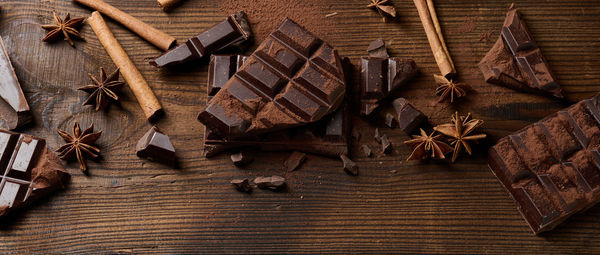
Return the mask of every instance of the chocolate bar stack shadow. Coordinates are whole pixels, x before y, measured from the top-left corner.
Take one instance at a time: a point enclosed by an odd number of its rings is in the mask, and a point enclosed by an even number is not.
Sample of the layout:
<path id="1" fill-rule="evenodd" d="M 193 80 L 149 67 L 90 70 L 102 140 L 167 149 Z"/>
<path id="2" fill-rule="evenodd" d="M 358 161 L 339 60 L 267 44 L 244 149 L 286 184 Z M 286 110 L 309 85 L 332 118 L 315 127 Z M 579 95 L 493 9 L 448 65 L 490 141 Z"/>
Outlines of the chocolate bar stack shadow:
<path id="1" fill-rule="evenodd" d="M 345 94 L 347 81 L 351 76 L 346 73 L 352 69 L 348 59 L 341 60 L 334 48 L 287 18 L 257 49 L 251 56 L 233 55 L 211 55 L 207 88 L 208 103 L 197 119 L 205 125 L 204 150 L 205 156 L 210 157 L 225 151 L 232 151 L 247 147 L 251 147 L 266 151 L 299 151 L 317 155 L 338 158 L 342 155 L 348 155 L 348 137 L 350 126 L 350 118 Z"/>

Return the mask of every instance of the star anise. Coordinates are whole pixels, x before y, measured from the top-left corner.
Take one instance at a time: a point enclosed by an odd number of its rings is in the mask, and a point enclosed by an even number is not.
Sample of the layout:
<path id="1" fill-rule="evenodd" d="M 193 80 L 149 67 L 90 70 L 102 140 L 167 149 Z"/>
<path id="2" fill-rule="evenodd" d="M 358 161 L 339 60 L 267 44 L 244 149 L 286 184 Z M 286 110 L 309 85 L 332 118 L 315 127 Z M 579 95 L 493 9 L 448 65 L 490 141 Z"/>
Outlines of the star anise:
<path id="1" fill-rule="evenodd" d="M 440 96 L 438 102 L 441 102 L 450 96 L 450 102 L 453 103 L 455 97 L 458 98 L 462 97 L 466 95 L 468 91 L 472 89 L 468 84 L 464 83 L 457 82 L 450 80 L 443 76 L 434 74 L 434 78 L 439 87 L 436 90 L 436 95 Z"/>
<path id="2" fill-rule="evenodd" d="M 396 17 L 397 11 L 396 9 L 389 0 L 371 0 L 371 3 L 366 7 L 371 8 L 375 8 L 385 21 L 385 17 L 384 13 L 389 15 L 393 17 Z"/>
<path id="3" fill-rule="evenodd" d="M 102 135 L 102 131 L 94 133 L 93 130 L 94 126 L 93 123 L 85 130 L 82 133 L 78 122 L 75 122 L 73 129 L 73 136 L 72 136 L 61 130 L 57 130 L 58 134 L 65 140 L 66 144 L 55 150 L 59 153 L 59 157 L 64 160 L 72 160 L 76 157 L 80 165 L 80 169 L 84 172 L 87 171 L 86 156 L 96 159 L 99 157 L 100 149 L 93 145 L 97 139 Z"/>
<path id="4" fill-rule="evenodd" d="M 451 147 L 443 141 L 443 135 L 439 134 L 434 136 L 435 131 L 428 135 L 423 129 L 420 129 L 420 135 L 414 135 L 413 139 L 403 142 L 407 145 L 413 147 L 413 151 L 406 161 L 412 160 L 431 158 L 443 159 L 446 157 L 444 155 L 452 151 Z"/>
<path id="5" fill-rule="evenodd" d="M 472 153 L 471 148 L 468 142 L 477 142 L 477 140 L 485 138 L 487 134 L 481 134 L 471 135 L 472 132 L 483 124 L 483 120 L 473 119 L 470 113 L 466 116 L 459 116 L 457 112 L 451 117 L 452 123 L 435 126 L 434 130 L 439 132 L 449 137 L 450 145 L 454 146 L 452 161 L 453 163 L 460 153 L 463 146 L 469 155 L 473 154 Z"/>
<path id="6" fill-rule="evenodd" d="M 55 41 L 60 38 L 64 37 L 67 42 L 72 46 L 75 46 L 71 38 L 72 37 L 81 40 L 85 40 L 78 31 L 77 29 L 81 26 L 85 19 L 84 17 L 76 18 L 71 19 L 68 12 L 62 21 L 54 11 L 53 16 L 55 24 L 42 25 L 42 28 L 47 31 L 48 31 L 46 35 L 41 41 L 47 42 L 51 42 Z"/>
<path id="7" fill-rule="evenodd" d="M 100 81 L 89 72 L 88 75 L 94 84 L 86 85 L 77 89 L 91 94 L 83 104 L 84 105 L 96 105 L 95 110 L 98 111 L 105 108 L 110 100 L 114 101 L 118 101 L 119 99 L 117 92 L 120 91 L 124 84 L 124 82 L 119 81 L 119 67 L 111 74 L 107 76 L 104 69 L 101 66 L 100 71 Z"/>

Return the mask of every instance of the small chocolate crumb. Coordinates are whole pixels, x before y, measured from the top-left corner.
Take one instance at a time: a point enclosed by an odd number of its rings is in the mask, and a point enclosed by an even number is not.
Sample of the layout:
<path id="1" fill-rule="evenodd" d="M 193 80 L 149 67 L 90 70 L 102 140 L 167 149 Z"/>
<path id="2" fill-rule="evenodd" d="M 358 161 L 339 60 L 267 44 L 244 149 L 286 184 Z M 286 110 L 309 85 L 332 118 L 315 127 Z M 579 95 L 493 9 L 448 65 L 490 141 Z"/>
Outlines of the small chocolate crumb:
<path id="1" fill-rule="evenodd" d="M 254 158 L 248 155 L 244 152 L 240 152 L 231 155 L 231 160 L 235 166 L 239 166 L 238 167 L 246 165 L 252 162 L 253 162 Z"/>
<path id="2" fill-rule="evenodd" d="M 384 40 L 380 38 L 371 42 L 368 48 L 367 49 L 367 53 L 368 51 L 370 57 L 379 58 L 389 58 L 389 57 Z"/>
<path id="3" fill-rule="evenodd" d="M 390 113 L 386 113 L 385 120 L 385 122 L 386 126 L 392 129 L 396 128 L 398 126 L 398 122 L 394 116 L 394 115 Z"/>
<path id="4" fill-rule="evenodd" d="M 252 190 L 252 188 L 250 184 L 248 179 L 247 178 L 245 179 L 235 179 L 230 182 L 237 190 L 241 192 L 250 193 Z"/>
<path id="5" fill-rule="evenodd" d="M 359 173 L 359 169 L 356 163 L 354 162 L 345 155 L 342 154 L 340 157 L 343 162 L 343 168 L 346 173 L 353 176 L 357 176 Z"/>
<path id="6" fill-rule="evenodd" d="M 280 176 L 274 175 L 270 177 L 266 177 L 262 176 L 254 178 L 254 182 L 259 188 L 263 189 L 278 190 L 282 188 L 286 185 L 285 178 Z"/>
<path id="7" fill-rule="evenodd" d="M 376 128 L 375 131 L 374 135 L 374 139 L 379 143 L 381 143 L 381 135 L 378 128 Z"/>
<path id="8" fill-rule="evenodd" d="M 372 151 L 368 145 L 364 144 L 362 145 L 361 146 L 362 150 L 365 156 L 370 157 L 372 156 Z"/>
<path id="9" fill-rule="evenodd" d="M 284 168 L 289 172 L 291 172 L 295 170 L 300 167 L 302 163 L 304 163 L 307 158 L 305 153 L 294 151 L 286 160 L 284 163 Z"/>
<path id="10" fill-rule="evenodd" d="M 357 141 L 360 141 L 362 135 L 361 135 L 360 131 L 359 131 L 355 128 L 352 129 L 352 134 L 351 134 L 353 139 Z"/>
<path id="11" fill-rule="evenodd" d="M 381 136 L 381 140 L 382 150 L 384 154 L 388 154 L 392 152 L 392 145 L 387 136 L 387 135 L 383 134 L 385 135 Z"/>

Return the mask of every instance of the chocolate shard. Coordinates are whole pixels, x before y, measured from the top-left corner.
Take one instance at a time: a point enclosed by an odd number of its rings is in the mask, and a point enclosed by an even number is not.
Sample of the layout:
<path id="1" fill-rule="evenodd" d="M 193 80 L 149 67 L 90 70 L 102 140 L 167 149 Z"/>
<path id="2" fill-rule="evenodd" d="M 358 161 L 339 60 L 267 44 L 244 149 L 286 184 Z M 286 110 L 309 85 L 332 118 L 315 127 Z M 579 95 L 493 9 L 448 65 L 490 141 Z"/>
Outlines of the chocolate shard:
<path id="1" fill-rule="evenodd" d="M 230 182 L 238 191 L 247 193 L 251 193 L 252 191 L 252 187 L 250 184 L 248 179 L 246 178 L 244 179 L 235 179 Z"/>
<path id="2" fill-rule="evenodd" d="M 385 125 L 389 128 L 393 129 L 397 127 L 398 126 L 398 122 L 394 116 L 394 115 L 390 113 L 386 113 L 385 118 Z"/>
<path id="3" fill-rule="evenodd" d="M 257 49 L 244 63 L 238 71 L 208 103 L 204 110 L 199 114 L 198 119 L 212 131 L 225 138 L 237 138 L 282 130 L 315 122 L 336 110 L 341 104 L 345 93 L 346 85 L 341 61 L 335 49 L 291 20 L 287 18 Z"/>
<path id="4" fill-rule="evenodd" d="M 244 49 L 249 45 L 252 33 L 245 13 L 241 11 L 228 17 L 223 21 L 217 24 L 205 31 L 189 39 L 184 43 L 164 53 L 149 63 L 156 67 L 167 67 L 179 65 L 204 58 L 212 54 L 228 48 L 235 48 Z"/>
<path id="5" fill-rule="evenodd" d="M 0 37 L 0 45 L 2 49 L 0 52 L 0 78 L 0 97 L 4 100 L 0 100 L 0 114 L 5 123 L 6 127 L 11 130 L 17 129 L 28 124 L 32 121 L 32 117 L 29 106 L 27 102 L 13 67 L 2 37 Z"/>
<path id="6" fill-rule="evenodd" d="M 246 154 L 248 153 L 241 151 L 240 152 L 233 154 L 232 154 L 230 158 L 234 165 L 240 167 L 249 164 L 254 161 L 254 158 Z"/>
<path id="7" fill-rule="evenodd" d="M 390 141 L 389 140 L 388 136 L 385 134 L 381 136 L 381 140 L 382 150 L 384 154 L 390 154 L 392 151 L 393 147 Z"/>
<path id="8" fill-rule="evenodd" d="M 535 234 L 553 229 L 571 215 L 591 207 L 600 201 L 600 130 L 600 99 L 596 97 L 578 102 L 578 103 L 549 116 L 506 137 L 500 139 L 497 144 L 490 148 L 488 153 L 489 167 L 514 200 L 520 212 Z"/>
<path id="9" fill-rule="evenodd" d="M 274 175 L 270 177 L 265 177 L 261 176 L 254 179 L 254 183 L 260 188 L 262 189 L 279 190 L 286 186 L 286 181 L 284 177 Z"/>
<path id="10" fill-rule="evenodd" d="M 305 153 L 295 151 L 285 160 L 284 164 L 284 168 L 289 172 L 295 171 L 297 169 L 306 161 L 307 157 Z"/>
<path id="11" fill-rule="evenodd" d="M 393 106 L 397 114 L 397 117 L 400 129 L 402 129 L 406 134 L 410 135 L 416 132 L 418 128 L 423 126 L 428 123 L 428 118 L 424 114 L 411 104 L 406 99 L 402 98 L 398 98 L 393 101 Z"/>
<path id="12" fill-rule="evenodd" d="M 341 155 L 340 157 L 343 163 L 343 168 L 345 172 L 349 175 L 356 176 L 359 174 L 359 170 L 358 165 L 345 155 Z"/>
<path id="13" fill-rule="evenodd" d="M 145 158 L 149 160 L 154 161 L 170 166 L 174 168 L 177 166 L 177 158 L 175 153 L 175 149 L 170 141 L 169 137 L 163 133 L 159 131 L 157 127 L 153 126 L 138 142 L 136 148 L 136 153 L 138 157 Z"/>
<path id="14" fill-rule="evenodd" d="M 384 40 L 380 38 L 371 42 L 368 48 L 367 49 L 368 54 L 369 52 L 369 57 L 380 58 L 389 58 L 389 56 Z"/>
<path id="15" fill-rule="evenodd" d="M 372 157 L 372 151 L 368 145 L 364 144 L 363 145 L 362 143 L 361 148 L 363 152 L 366 157 Z"/>
<path id="16" fill-rule="evenodd" d="M 563 98 L 563 93 L 559 84 L 552 73 L 548 64 L 532 36 L 520 14 L 516 8 L 511 8 L 508 13 L 502 28 L 501 35 L 493 47 L 480 62 L 479 66 L 487 82 L 493 84 L 507 87 L 518 90 L 552 96 L 558 98 Z"/>
<path id="17" fill-rule="evenodd" d="M 64 187 L 70 179 L 70 175 L 65 170 L 55 153 L 48 149 L 44 139 L 39 138 L 24 134 L 15 133 L 4 130 L 0 130 L 0 209 L 0 216 L 4 216 L 14 209 L 20 208 L 25 206 L 36 200 Z"/>

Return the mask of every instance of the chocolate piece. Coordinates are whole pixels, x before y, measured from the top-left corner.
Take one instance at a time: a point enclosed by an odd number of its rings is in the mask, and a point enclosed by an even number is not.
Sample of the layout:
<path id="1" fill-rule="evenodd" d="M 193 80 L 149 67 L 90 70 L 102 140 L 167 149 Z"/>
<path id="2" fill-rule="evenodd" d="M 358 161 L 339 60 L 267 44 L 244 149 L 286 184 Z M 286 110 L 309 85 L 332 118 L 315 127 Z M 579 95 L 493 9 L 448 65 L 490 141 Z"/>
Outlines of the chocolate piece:
<path id="1" fill-rule="evenodd" d="M 374 132 L 374 137 L 375 141 L 378 141 L 376 142 L 381 143 L 381 135 L 378 128 L 376 128 Z"/>
<path id="2" fill-rule="evenodd" d="M 393 148 L 391 143 L 389 140 L 388 136 L 385 134 L 381 136 L 381 140 L 382 150 L 384 154 L 388 154 L 391 153 Z"/>
<path id="3" fill-rule="evenodd" d="M 70 177 L 55 154 L 47 148 L 45 140 L 24 134 L 15 133 L 3 130 L 0 131 L 0 216 L 4 216 L 14 209 L 23 207 L 29 204 L 33 201 L 65 186 Z"/>
<path id="4" fill-rule="evenodd" d="M 538 93 L 553 96 L 557 98 L 563 98 L 563 93 L 561 88 L 551 71 L 549 66 L 542 54 L 526 25 L 516 8 L 511 8 L 508 13 L 502 28 L 501 35 L 493 47 L 480 62 L 479 66 L 487 82 L 493 84 L 507 87 L 528 92 Z"/>
<path id="5" fill-rule="evenodd" d="M 254 161 L 254 159 L 255 158 L 251 157 L 244 152 L 237 152 L 239 153 L 232 154 L 230 158 L 234 165 L 240 167 L 248 164 Z"/>
<path id="6" fill-rule="evenodd" d="M 198 120 L 220 136 L 226 138 L 236 138 L 280 130 L 315 122 L 336 110 L 342 102 L 346 88 L 342 66 L 337 51 L 289 19 L 286 19 L 257 49 L 244 63 L 238 71 L 208 103 L 206 107 L 198 116 Z"/>
<path id="7" fill-rule="evenodd" d="M 397 127 L 398 126 L 398 122 L 395 118 L 393 114 L 389 113 L 386 113 L 385 118 L 385 123 L 387 127 L 393 129 Z"/>
<path id="8" fill-rule="evenodd" d="M 345 155 L 341 155 L 340 157 L 343 163 L 343 168 L 346 173 L 353 176 L 357 176 L 359 173 L 359 169 L 357 164 L 350 159 Z"/>
<path id="9" fill-rule="evenodd" d="M 411 104 L 404 98 L 398 98 L 393 101 L 393 106 L 397 114 L 399 126 L 406 134 L 410 135 L 416 132 L 418 128 L 426 124 L 428 120 L 426 116 L 420 111 Z"/>
<path id="10" fill-rule="evenodd" d="M 237 190 L 241 192 L 250 193 L 252 192 L 252 188 L 250 184 L 248 179 L 247 178 L 245 179 L 235 179 L 230 182 Z"/>
<path id="11" fill-rule="evenodd" d="M 177 164 L 177 160 L 175 152 L 175 149 L 170 141 L 169 137 L 163 133 L 159 131 L 157 127 L 153 126 L 138 142 L 136 148 L 136 153 L 138 157 L 146 158 L 149 160 L 158 162 L 175 168 Z"/>
<path id="12" fill-rule="evenodd" d="M 379 58 L 389 58 L 389 57 L 386 46 L 382 38 L 372 41 L 367 49 L 367 53 L 368 52 L 370 57 Z"/>
<path id="13" fill-rule="evenodd" d="M 286 168 L 288 172 L 294 171 L 295 170 L 303 163 L 304 163 L 307 158 L 305 153 L 294 151 L 286 160 L 284 163 L 284 168 Z"/>
<path id="14" fill-rule="evenodd" d="M 209 67 L 208 72 L 208 82 L 207 86 L 208 92 L 208 96 L 212 97 L 217 94 L 217 93 L 236 72 L 247 58 L 247 56 L 237 55 L 212 55 L 210 59 Z"/>
<path id="15" fill-rule="evenodd" d="M 189 39 L 184 43 L 164 53 L 149 63 L 156 67 L 166 67 L 178 65 L 203 58 L 226 48 L 234 47 L 244 49 L 252 36 L 252 33 L 245 12 L 239 12 L 230 16 L 225 20 L 219 23 L 207 30 Z"/>
<path id="16" fill-rule="evenodd" d="M 255 177 L 254 182 L 259 188 L 264 189 L 277 190 L 281 189 L 286 185 L 285 178 L 280 176 L 274 175 L 270 177 Z"/>
<path id="17" fill-rule="evenodd" d="M 0 78 L 0 97 L 4 100 L 0 100 L 0 114 L 9 130 L 13 130 L 23 126 L 31 122 L 32 121 L 32 117 L 29 106 L 26 100 L 17 77 L 15 73 L 6 48 L 3 41 L 2 37 L 0 37 L 0 45 L 2 49 L 0 52 Z"/>
<path id="18" fill-rule="evenodd" d="M 589 208 L 597 203 L 600 199 L 600 100 L 598 95 L 591 99 L 584 100 L 570 107 L 549 116 L 513 134 L 499 140 L 497 144 L 490 148 L 488 155 L 490 168 L 515 201 L 521 213 L 535 234 L 550 230 L 573 214 Z"/>
<path id="19" fill-rule="evenodd" d="M 362 147 L 361 148 L 365 156 L 370 157 L 372 156 L 372 151 L 368 145 L 364 144 L 360 146 Z"/>

